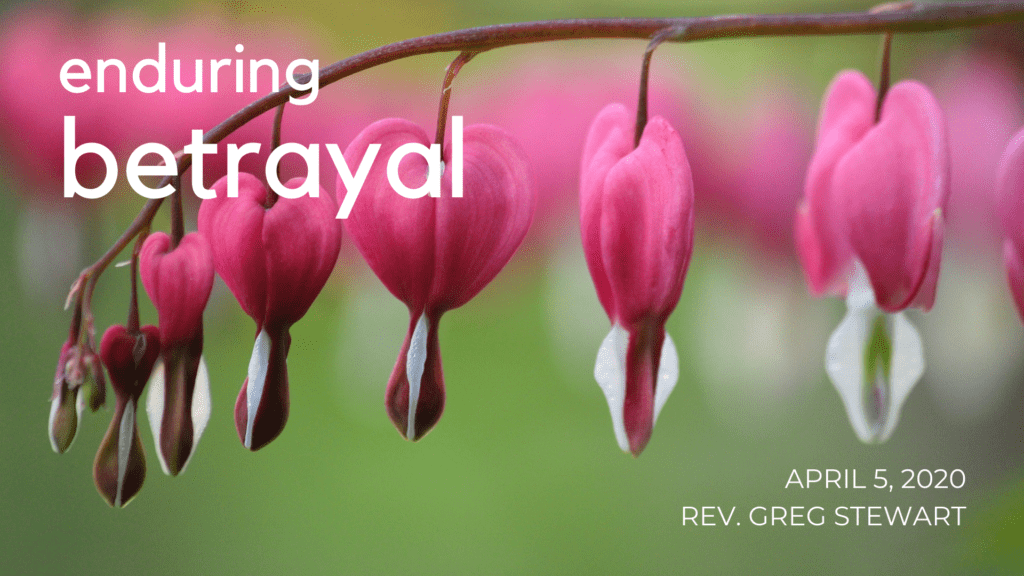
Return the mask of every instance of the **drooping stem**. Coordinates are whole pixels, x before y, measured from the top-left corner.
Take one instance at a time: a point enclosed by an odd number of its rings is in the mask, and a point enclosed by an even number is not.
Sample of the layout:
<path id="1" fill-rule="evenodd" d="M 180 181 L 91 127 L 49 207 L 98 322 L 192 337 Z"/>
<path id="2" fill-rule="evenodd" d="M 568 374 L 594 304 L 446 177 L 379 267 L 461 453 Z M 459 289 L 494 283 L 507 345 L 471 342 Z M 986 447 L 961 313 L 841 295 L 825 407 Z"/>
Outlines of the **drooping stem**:
<path id="1" fill-rule="evenodd" d="M 138 303 L 138 292 L 137 288 L 138 280 L 138 268 L 139 256 L 144 242 L 148 234 L 148 227 L 138 234 L 130 261 L 130 298 L 128 319 L 126 324 L 126 328 L 129 334 L 138 335 L 140 328 L 140 321 Z M 180 194 L 180 190 L 176 194 Z"/>
<path id="2" fill-rule="evenodd" d="M 506 46 L 562 40 L 607 38 L 645 39 L 667 28 L 684 28 L 686 32 L 669 40 L 679 42 L 746 37 L 836 35 L 921 32 L 945 30 L 1024 20 L 1024 2 L 983 1 L 929 4 L 908 3 L 909 9 L 825 14 L 730 15 L 692 18 L 574 19 L 505 24 L 466 29 L 405 40 L 364 52 L 323 67 L 317 73 L 317 87 L 324 87 L 356 73 L 403 58 L 439 52 L 478 52 Z M 90 303 L 97 279 L 111 262 L 144 227 L 148 227 L 163 200 L 155 199 L 148 202 L 118 240 L 92 265 L 83 271 L 72 290 L 82 289 L 85 324 L 91 325 Z M 276 91 L 249 104 L 203 135 L 204 144 L 217 143 L 260 115 L 310 91 L 285 84 Z M 191 164 L 191 156 L 179 156 L 177 174 L 183 174 Z M 312 75 L 308 74 L 292 80 L 297 85 L 307 85 Z M 165 177 L 159 186 L 168 184 L 172 177 Z"/>
<path id="3" fill-rule="evenodd" d="M 286 104 L 282 103 L 276 110 L 272 131 L 271 148 L 271 152 L 279 147 L 281 143 L 281 132 L 284 112 Z M 275 192 L 273 187 L 268 187 L 267 191 L 267 195 L 265 203 L 267 208 L 272 207 L 278 199 L 278 194 Z M 276 167 L 276 174 L 279 182 L 281 178 L 281 164 L 279 161 Z"/>
<path id="4" fill-rule="evenodd" d="M 444 144 L 447 122 L 448 110 L 450 101 L 452 84 L 455 78 L 463 66 L 480 52 L 463 51 L 451 62 L 447 68 L 442 87 L 441 95 L 438 112 L 437 125 L 434 142 L 443 148 Z"/>
<path id="5" fill-rule="evenodd" d="M 172 196 L 171 211 L 171 242 L 170 246 L 171 250 L 175 249 L 180 243 L 184 235 L 184 220 L 182 202 L 181 176 L 180 173 L 172 178 L 172 185 L 175 191 Z M 141 239 L 145 235 L 140 235 Z M 137 254 L 133 254 L 134 259 Z"/>
<path id="6" fill-rule="evenodd" d="M 72 321 L 69 330 L 69 342 L 78 342 L 81 334 L 82 318 L 82 292 L 79 291 L 75 302 Z"/>
<path id="7" fill-rule="evenodd" d="M 894 32 L 893 30 L 888 30 L 883 34 L 882 43 L 882 53 L 880 66 L 879 83 L 875 114 L 875 123 L 880 120 L 883 104 L 890 85 L 890 72 L 891 48 Z M 916 9 L 918 4 L 909 0 L 902 0 L 889 2 L 878 5 L 869 10 L 869 14 L 880 14 L 906 12 Z"/>
<path id="8" fill-rule="evenodd" d="M 822 14 L 738 15 L 665 19 L 645 18 L 627 19 L 573 19 L 506 24 L 467 29 L 404 40 L 361 53 L 321 68 L 318 73 L 318 87 L 324 87 L 353 74 L 397 60 L 418 55 L 452 51 L 477 52 L 513 45 L 575 39 L 619 38 L 645 39 L 665 28 L 686 28 L 686 33 L 670 40 L 680 42 L 747 37 L 871 34 L 889 32 L 921 32 L 954 29 L 1003 22 L 1024 20 L 1024 2 L 1006 2 L 991 0 L 984 2 L 956 2 L 914 6 L 913 10 Z M 217 143 L 253 119 L 294 97 L 299 97 L 309 92 L 286 85 L 240 110 L 204 135 L 204 143 Z M 295 84 L 306 84 L 311 74 L 294 79 Z M 190 158 L 183 158 L 185 167 L 190 164 Z"/>
<path id="9" fill-rule="evenodd" d="M 659 45 L 672 38 L 682 36 L 685 32 L 685 28 L 669 28 L 657 32 L 648 44 L 643 57 L 641 70 L 636 122 L 634 140 L 634 147 L 638 146 L 648 119 L 648 91 L 650 63 L 654 52 Z"/>
<path id="10" fill-rule="evenodd" d="M 890 85 L 890 70 L 891 48 L 893 37 L 893 33 L 887 33 L 883 35 L 882 48 L 882 53 L 880 69 L 878 93 L 875 112 L 875 120 L 876 124 L 880 120 L 883 104 Z"/>
<path id="11" fill-rule="evenodd" d="M 106 253 L 92 265 L 83 271 L 72 287 L 72 291 L 79 290 L 81 294 L 82 319 L 86 332 L 87 341 L 90 346 L 94 346 L 94 328 L 91 307 L 92 298 L 98 278 L 106 268 L 127 245 L 143 230 L 148 230 L 151 222 L 163 201 L 161 198 L 148 201 L 140 212 L 122 235 Z M 171 177 L 165 177 L 159 186 L 167 185 Z M 179 168 L 183 162 L 179 160 Z"/>
<path id="12" fill-rule="evenodd" d="M 271 146 L 271 151 L 272 151 L 281 145 L 281 132 L 284 109 L 286 104 L 282 104 L 277 107 L 273 124 Z"/>

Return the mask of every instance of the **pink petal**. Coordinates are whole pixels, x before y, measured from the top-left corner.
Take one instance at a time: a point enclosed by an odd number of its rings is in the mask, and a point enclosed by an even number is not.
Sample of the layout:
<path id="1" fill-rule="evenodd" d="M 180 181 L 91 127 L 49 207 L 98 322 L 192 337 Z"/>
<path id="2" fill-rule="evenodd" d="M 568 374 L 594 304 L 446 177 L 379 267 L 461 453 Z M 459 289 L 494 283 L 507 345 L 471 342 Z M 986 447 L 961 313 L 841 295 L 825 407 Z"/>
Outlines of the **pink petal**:
<path id="1" fill-rule="evenodd" d="M 213 256 L 205 237 L 195 232 L 184 236 L 176 249 L 170 250 L 171 237 L 162 232 L 155 232 L 146 239 L 140 255 L 140 274 L 145 288 L 158 312 L 162 343 L 169 345 L 185 341 L 202 328 L 202 314 L 211 293 L 214 276 Z"/>
<path id="2" fill-rule="evenodd" d="M 126 397 L 131 396 L 137 399 L 140 395 L 160 354 L 160 341 L 158 328 L 151 326 L 144 326 L 138 336 L 131 335 L 124 326 L 114 325 L 107 329 L 101 341 L 101 356 L 109 374 L 112 387 L 117 395 Z"/>
<path id="3" fill-rule="evenodd" d="M 1021 130 L 1011 138 L 1000 161 L 997 173 L 997 193 L 998 209 L 1004 234 L 1019 250 L 1024 247 L 1024 129 Z"/>
<path id="4" fill-rule="evenodd" d="M 836 166 L 844 156 L 864 135 L 874 123 L 875 92 L 867 78 L 857 71 L 846 71 L 839 74 L 830 86 L 823 102 L 815 151 L 808 169 L 804 199 L 798 209 L 796 227 L 796 241 L 798 254 L 811 292 L 815 295 L 830 293 L 842 295 L 845 291 L 845 281 L 852 262 L 843 219 L 838 212 L 838 201 L 832 189 Z"/>
<path id="5" fill-rule="evenodd" d="M 426 134 L 419 126 L 403 119 L 386 119 L 370 125 L 346 148 L 345 157 L 350 167 L 357 167 L 370 143 L 380 143 L 381 147 L 345 227 L 367 262 L 388 289 L 414 311 L 421 311 L 428 307 L 442 312 L 465 304 L 493 279 L 509 260 L 529 227 L 536 202 L 536 196 L 523 151 L 505 132 L 493 126 L 471 125 L 464 129 L 464 198 L 451 198 L 451 144 L 442 151 L 446 168 L 441 179 L 441 197 L 408 199 L 395 192 L 388 181 L 386 171 L 387 160 L 398 147 L 407 143 L 431 144 Z M 418 187 L 427 178 L 427 163 L 421 156 L 412 154 L 399 165 L 399 173 L 405 186 Z M 338 177 L 338 197 L 342 198 L 346 190 Z"/>
<path id="6" fill-rule="evenodd" d="M 537 201 L 536 194 L 524 151 L 509 135 L 498 127 L 487 125 L 470 125 L 464 129 L 464 198 L 451 198 L 451 170 L 446 170 L 441 183 L 441 198 L 436 200 L 434 231 L 435 244 L 434 275 L 429 301 L 430 307 L 445 311 L 462 306 L 479 293 L 505 266 L 521 243 L 530 226 Z M 443 156 L 450 165 L 451 147 L 451 142 L 445 148 Z"/>
<path id="7" fill-rule="evenodd" d="M 208 239 L 213 253 L 214 267 L 237 299 L 244 311 L 262 327 L 266 306 L 266 256 L 262 241 L 263 221 L 266 210 L 264 206 L 267 190 L 255 176 L 244 172 L 239 174 L 239 198 L 227 198 L 227 177 L 220 179 L 211 187 L 217 197 L 202 202 L 198 215 L 199 232 Z"/>
<path id="8" fill-rule="evenodd" d="M 646 127 L 638 147 L 613 166 L 604 183 L 604 207 L 601 217 L 601 244 L 605 267 L 615 299 L 617 318 L 628 328 L 652 316 L 664 320 L 676 306 L 681 293 L 692 250 L 693 234 L 693 188 L 688 164 L 680 138 L 663 117 L 653 117 Z"/>
<path id="9" fill-rule="evenodd" d="M 664 321 L 678 302 L 692 250 L 693 226 L 693 187 L 687 160 L 679 136 L 662 117 L 653 117 L 646 126 L 639 146 L 633 151 L 631 127 L 634 121 L 620 104 L 605 108 L 596 120 L 586 147 L 581 192 L 581 228 L 587 260 L 601 299 L 613 322 L 620 320 L 627 329 L 646 318 L 655 317 Z M 606 136 L 605 145 L 597 147 L 591 138 Z"/>
<path id="10" fill-rule="evenodd" d="M 295 199 L 280 198 L 265 214 L 261 239 L 266 259 L 266 300 L 265 324 L 286 327 L 296 323 L 307 311 L 326 283 L 338 258 L 341 242 L 341 231 L 335 218 L 336 207 L 330 197 L 322 190 L 317 198 L 306 196 Z M 296 178 L 285 183 L 286 187 L 293 188 L 301 185 L 304 179 Z"/>
<path id="11" fill-rule="evenodd" d="M 1004 259 L 1009 287 L 1015 303 L 1019 315 L 1024 322 L 1024 260 L 1020 251 L 1012 241 L 1008 239 L 1004 243 Z"/>
<path id="12" fill-rule="evenodd" d="M 226 177 L 212 186 L 218 197 L 203 202 L 199 214 L 199 230 L 209 238 L 213 251 L 215 267 L 245 311 L 257 321 L 258 329 L 269 323 L 285 328 L 295 323 L 304 315 L 323 287 L 332 271 L 340 249 L 341 233 L 335 220 L 335 204 L 322 190 L 319 197 L 281 198 L 269 209 L 265 207 L 267 189 L 256 177 L 246 173 L 239 173 L 239 198 L 228 198 Z M 292 179 L 284 185 L 293 188 L 301 184 L 302 179 Z"/>
<path id="13" fill-rule="evenodd" d="M 605 267 L 601 241 L 602 236 L 601 215 L 603 211 L 604 185 L 608 173 L 618 160 L 627 155 L 632 149 L 633 130 L 631 126 L 636 117 L 629 113 L 624 105 L 618 103 L 605 106 L 594 120 L 586 140 L 581 166 L 580 189 L 580 225 L 585 258 L 600 301 L 609 317 L 614 318 L 616 313 L 615 300 Z"/>
<path id="14" fill-rule="evenodd" d="M 429 145 L 430 141 L 422 128 L 408 120 L 393 118 L 375 122 L 360 133 L 347 147 L 344 156 L 354 172 L 370 144 L 381 144 L 380 150 L 348 219 L 344 220 L 344 227 L 371 268 L 392 294 L 412 309 L 422 310 L 425 306 L 432 281 L 435 251 L 433 230 L 435 211 L 434 200 L 427 197 L 413 200 L 401 196 L 392 190 L 387 180 L 386 161 L 399 146 L 412 142 Z M 411 187 L 419 186 L 426 178 L 427 162 L 416 154 L 407 157 L 399 166 L 399 174 L 403 183 Z M 346 189 L 338 177 L 336 198 L 340 205 Z"/>
<path id="15" fill-rule="evenodd" d="M 934 98 L 922 84 L 909 81 L 894 85 L 887 94 L 880 120 L 843 157 L 837 165 L 833 177 L 833 190 L 847 219 L 851 246 L 869 274 L 879 308 L 889 312 L 896 312 L 914 304 L 929 309 L 933 301 L 941 256 L 942 216 L 949 190 L 949 163 L 943 116 Z"/>

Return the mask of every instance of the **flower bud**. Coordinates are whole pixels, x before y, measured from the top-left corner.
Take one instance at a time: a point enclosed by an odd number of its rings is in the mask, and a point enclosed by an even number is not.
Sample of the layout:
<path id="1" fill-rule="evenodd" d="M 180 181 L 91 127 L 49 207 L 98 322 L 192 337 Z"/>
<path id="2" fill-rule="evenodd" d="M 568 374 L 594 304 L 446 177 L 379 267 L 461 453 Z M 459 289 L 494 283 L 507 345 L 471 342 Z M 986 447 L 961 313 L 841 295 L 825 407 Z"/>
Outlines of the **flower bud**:
<path id="1" fill-rule="evenodd" d="M 77 336 L 72 336 L 62 347 L 54 381 L 49 424 L 50 442 L 55 452 L 62 453 L 68 449 L 76 436 L 79 422 L 84 407 L 87 402 L 90 410 L 94 412 L 105 403 L 105 394 L 106 384 L 100 359 L 88 345 L 77 342 Z M 88 394 L 87 398 L 83 396 L 83 390 Z"/>
<path id="2" fill-rule="evenodd" d="M 110 327 L 104 335 L 101 344 L 101 355 L 109 373 L 116 400 L 113 419 L 100 445 L 94 464 L 94 481 L 101 495 L 112 507 L 123 507 L 139 492 L 145 477 L 145 457 L 136 422 L 136 414 L 139 399 L 160 353 L 159 330 L 153 326 L 144 326 L 139 333 L 132 334 L 124 326 L 116 325 Z"/>
<path id="3" fill-rule="evenodd" d="M 70 339 L 62 347 L 55 375 L 48 428 L 51 445 L 54 451 L 61 454 L 69 448 L 77 434 L 78 422 L 81 416 L 83 405 L 79 397 L 82 374 L 77 361 L 78 355 L 78 346 Z"/>

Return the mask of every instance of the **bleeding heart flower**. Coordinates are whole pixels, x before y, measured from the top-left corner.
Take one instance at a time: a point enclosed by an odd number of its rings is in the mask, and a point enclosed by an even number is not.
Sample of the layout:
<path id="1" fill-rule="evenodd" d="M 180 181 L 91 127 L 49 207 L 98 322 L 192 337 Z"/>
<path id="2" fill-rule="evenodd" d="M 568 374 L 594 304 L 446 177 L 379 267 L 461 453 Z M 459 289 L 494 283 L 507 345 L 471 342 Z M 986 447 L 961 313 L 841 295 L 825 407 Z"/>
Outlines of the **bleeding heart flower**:
<path id="1" fill-rule="evenodd" d="M 884 442 L 894 430 L 903 401 L 923 372 L 924 362 L 920 336 L 900 312 L 909 307 L 931 308 L 934 302 L 942 250 L 943 216 L 949 193 L 949 158 L 944 116 L 929 90 L 916 81 L 899 82 L 888 91 L 876 120 L 877 96 L 869 81 L 859 72 L 846 71 L 835 78 L 823 103 L 816 150 L 805 183 L 805 199 L 796 213 L 797 248 L 812 292 L 847 293 L 848 313 L 829 341 L 826 368 L 843 400 L 858 436 L 865 442 Z"/>
<path id="2" fill-rule="evenodd" d="M 452 171 L 443 168 L 454 165 L 451 144 L 443 149 L 439 197 L 425 196 L 413 200 L 399 195 L 390 185 L 383 161 L 370 167 L 362 192 L 344 226 L 365 259 L 390 292 L 405 303 L 410 313 L 410 326 L 385 392 L 388 415 L 403 436 L 416 441 L 429 431 L 440 418 L 444 404 L 444 386 L 437 327 L 442 314 L 469 301 L 500 272 L 522 241 L 531 223 L 537 199 L 524 151 L 503 130 L 491 125 L 471 125 L 464 129 L 464 197 L 452 197 Z M 391 118 L 371 124 L 348 146 L 344 156 L 349 166 L 357 166 L 371 144 L 380 144 L 379 156 L 388 158 L 401 146 L 412 143 L 428 146 L 430 142 L 424 129 L 407 120 Z M 407 188 L 421 185 L 431 176 L 424 156 L 414 155 L 401 162 L 396 173 Z M 339 201 L 346 189 L 339 175 L 338 184 Z"/>
<path id="3" fill-rule="evenodd" d="M 665 322 L 678 303 L 693 248 L 694 194 L 689 164 L 679 134 L 659 115 L 649 121 L 636 148 L 633 142 L 635 116 L 619 103 L 605 107 L 591 125 L 581 162 L 580 223 L 585 255 L 599 298 L 613 326 L 601 345 L 595 367 L 595 377 L 605 394 L 610 407 L 616 438 L 621 449 L 638 456 L 649 442 L 655 421 L 678 377 L 678 360 L 673 342 L 664 329 Z"/>
<path id="4" fill-rule="evenodd" d="M 159 356 L 160 350 L 159 330 L 153 326 L 143 326 L 140 332 L 132 333 L 123 326 L 115 325 L 107 330 L 101 342 L 101 357 L 108 370 L 116 399 L 114 416 L 97 453 L 94 465 L 94 480 L 100 493 L 111 506 L 121 507 L 127 504 L 140 490 L 145 477 L 145 457 L 136 422 L 137 405 L 144 387 Z"/>
<path id="5" fill-rule="evenodd" d="M 281 434 L 287 419 L 289 406 L 286 358 L 290 341 L 289 328 L 306 313 L 330 276 L 340 250 L 341 232 L 335 219 L 336 205 L 321 188 L 318 197 L 281 198 L 270 206 L 267 188 L 254 176 L 241 172 L 238 180 L 239 198 L 227 198 L 227 177 L 213 184 L 216 198 L 202 201 L 198 217 L 200 233 L 210 241 L 215 268 L 246 312 L 257 324 L 257 334 L 247 376 L 235 404 L 235 424 L 243 444 L 251 450 L 257 450 Z M 284 185 L 293 189 L 302 185 L 305 179 L 295 177 Z"/>
<path id="6" fill-rule="evenodd" d="M 1024 321 L 1024 128 L 1011 139 L 1000 162 L 997 180 L 997 193 L 999 212 L 1005 237 L 1003 254 L 1010 288 L 1019 314 Z"/>
<path id="7" fill-rule="evenodd" d="M 161 360 L 155 368 L 146 407 L 162 468 L 168 475 L 176 475 L 184 470 L 209 419 L 210 411 L 210 395 L 208 373 L 202 356 L 203 338 L 202 314 L 211 293 L 214 276 L 212 252 L 205 238 L 196 232 L 184 236 L 178 246 L 172 249 L 170 236 L 158 231 L 147 238 L 140 253 L 141 278 L 147 293 L 158 311 L 161 346 Z"/>

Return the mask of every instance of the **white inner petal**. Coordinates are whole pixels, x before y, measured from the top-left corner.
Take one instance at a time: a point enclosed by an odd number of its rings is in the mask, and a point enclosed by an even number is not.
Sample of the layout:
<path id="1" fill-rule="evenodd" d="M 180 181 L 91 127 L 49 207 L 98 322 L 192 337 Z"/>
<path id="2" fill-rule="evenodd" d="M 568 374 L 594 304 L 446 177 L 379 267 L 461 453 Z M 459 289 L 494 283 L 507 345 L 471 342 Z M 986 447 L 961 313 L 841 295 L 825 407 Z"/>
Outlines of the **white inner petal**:
<path id="1" fill-rule="evenodd" d="M 629 452 L 629 445 L 624 423 L 624 404 L 626 389 L 626 358 L 629 339 L 629 333 L 616 323 L 611 329 L 599 348 L 594 370 L 595 378 L 605 395 L 613 421 L 613 428 L 618 445 L 624 451 Z M 666 332 L 661 351 L 654 401 L 654 421 L 656 421 L 670 394 L 678 381 L 679 366 L 676 348 L 670 336 Z"/>
<path id="2" fill-rule="evenodd" d="M 615 436 L 620 449 L 629 453 L 629 445 L 624 423 L 624 417 L 623 413 L 624 405 L 626 378 L 625 371 L 626 355 L 629 335 L 625 329 L 615 323 L 602 342 L 597 355 L 594 371 L 594 377 L 604 393 L 610 409 Z"/>
<path id="3" fill-rule="evenodd" d="M 133 436 L 135 420 L 135 400 L 129 400 L 126 404 L 119 427 L 117 458 L 117 488 L 115 500 L 115 507 L 120 507 L 122 504 L 122 491 L 125 478 L 128 461 L 133 440 Z"/>
<path id="4" fill-rule="evenodd" d="M 826 369 L 843 402 L 852 426 L 859 439 L 866 443 L 880 443 L 886 441 L 895 429 L 903 404 L 924 370 L 923 346 L 919 334 L 902 313 L 886 314 L 876 307 L 873 292 L 863 267 L 858 262 L 850 282 L 847 300 L 848 311 L 830 338 L 826 349 Z M 880 315 L 884 318 L 884 330 L 891 343 L 891 357 L 888 379 L 877 391 L 866 390 L 869 381 L 865 364 L 867 347 L 871 346 L 872 329 Z M 878 394 L 878 409 L 865 403 L 874 391 Z M 879 364 L 879 374 L 871 375 L 871 381 L 886 377 Z"/>
<path id="5" fill-rule="evenodd" d="M 248 368 L 248 378 L 246 399 L 247 413 L 247 424 L 244 444 L 246 448 L 251 448 L 252 442 L 252 432 L 254 419 L 262 397 L 269 364 L 269 355 L 271 344 L 270 339 L 265 330 L 261 330 L 255 341 L 253 350 Z"/>
<path id="6" fill-rule="evenodd" d="M 211 399 L 208 372 L 204 357 L 200 356 L 193 393 L 191 409 L 193 432 L 192 450 L 181 466 L 179 473 L 183 473 L 187 466 L 203 432 L 209 420 L 211 412 Z M 165 394 L 165 373 L 163 361 L 159 360 L 155 366 L 147 386 L 149 390 L 146 401 L 146 411 L 155 443 L 156 450 L 161 467 L 165 474 L 170 474 L 161 446 L 160 437 L 160 430 L 162 426 Z"/>
<path id="7" fill-rule="evenodd" d="M 422 376 L 424 372 L 427 353 L 428 321 L 424 312 L 418 320 L 413 332 L 407 353 L 406 374 L 409 386 L 407 424 L 406 438 L 415 439 L 415 418 Z"/>
<path id="8" fill-rule="evenodd" d="M 860 440 L 867 443 L 873 442 L 877 432 L 868 421 L 864 401 L 864 384 L 865 380 L 863 354 L 863 347 L 867 341 L 870 320 L 873 316 L 868 310 L 850 307 L 843 319 L 828 341 L 826 352 L 826 370 L 834 386 L 838 391 L 855 432 Z"/>
<path id="9" fill-rule="evenodd" d="M 877 309 L 874 292 L 868 276 L 862 264 L 856 260 L 849 282 L 846 304 L 848 308 L 865 309 Z"/>
<path id="10" fill-rule="evenodd" d="M 655 396 L 654 419 L 655 424 L 663 407 L 678 381 L 679 369 L 679 363 L 676 348 L 673 341 L 666 331 L 660 356 Z"/>
<path id="11" fill-rule="evenodd" d="M 194 453 L 200 438 L 208 424 L 211 412 L 211 397 L 208 370 L 203 356 L 201 356 L 199 362 L 193 394 L 191 409 L 191 413 L 193 428 L 193 442 L 192 453 Z M 181 472 L 183 472 L 191 457 L 191 453 L 189 459 L 183 464 Z"/>
<path id="12" fill-rule="evenodd" d="M 922 340 L 916 328 L 908 321 L 903 313 L 895 314 L 893 325 L 893 351 L 891 363 L 890 384 L 890 404 L 885 426 L 880 441 L 884 441 L 890 437 L 896 426 L 904 403 L 915 385 L 923 375 L 925 366 Z"/>
<path id="13" fill-rule="evenodd" d="M 165 394 L 165 368 L 162 360 L 158 360 L 154 367 L 147 386 L 149 390 L 146 400 L 146 413 L 154 440 L 155 447 L 159 462 L 164 474 L 171 475 L 161 447 L 160 434 L 163 418 Z"/>

